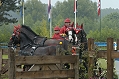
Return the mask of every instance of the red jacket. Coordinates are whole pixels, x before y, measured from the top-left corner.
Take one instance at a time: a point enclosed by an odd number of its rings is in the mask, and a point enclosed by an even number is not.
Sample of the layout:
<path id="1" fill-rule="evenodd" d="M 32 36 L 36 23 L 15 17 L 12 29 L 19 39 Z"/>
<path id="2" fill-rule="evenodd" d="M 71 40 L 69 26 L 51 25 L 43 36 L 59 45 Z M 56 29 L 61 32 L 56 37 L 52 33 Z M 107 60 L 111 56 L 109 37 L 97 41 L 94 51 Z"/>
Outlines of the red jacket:
<path id="1" fill-rule="evenodd" d="M 64 25 L 60 30 L 60 34 L 62 34 L 67 32 L 67 26 Z M 74 21 L 73 23 L 68 27 L 73 27 L 74 25 Z"/>
<path id="2" fill-rule="evenodd" d="M 70 26 L 71 27 L 66 28 L 68 27 L 64 26 L 60 29 L 60 34 L 66 34 L 69 28 L 70 31 L 70 29 L 74 29 L 75 32 L 77 30 L 75 28 Z"/>
<path id="3" fill-rule="evenodd" d="M 60 34 L 64 34 L 66 32 L 67 26 L 63 26 L 60 30 Z"/>
<path id="4" fill-rule="evenodd" d="M 55 39 L 63 39 L 60 35 L 60 33 L 55 33 L 52 38 Z"/>

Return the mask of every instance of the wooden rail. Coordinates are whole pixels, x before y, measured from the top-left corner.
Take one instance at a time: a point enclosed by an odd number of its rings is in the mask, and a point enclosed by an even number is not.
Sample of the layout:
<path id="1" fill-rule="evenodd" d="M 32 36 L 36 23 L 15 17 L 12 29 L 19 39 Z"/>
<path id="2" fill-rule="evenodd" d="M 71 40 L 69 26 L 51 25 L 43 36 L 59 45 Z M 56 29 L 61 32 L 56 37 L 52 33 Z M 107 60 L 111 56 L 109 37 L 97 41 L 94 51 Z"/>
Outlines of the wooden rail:
<path id="1" fill-rule="evenodd" d="M 0 49 L 0 74 L 7 74 L 8 68 L 8 51 L 9 53 L 8 49 L 4 48 L 6 49 Z M 16 53 L 18 54 L 19 49 L 20 48 L 16 49 Z M 7 58 L 4 58 L 5 57 Z"/>
<path id="2" fill-rule="evenodd" d="M 11 49 L 9 49 L 9 53 L 10 51 L 9 56 L 9 79 L 32 79 L 36 78 L 41 79 L 53 79 L 64 78 L 68 78 L 79 79 L 79 57 L 76 55 L 66 55 L 68 56 L 64 55 L 60 56 L 61 55 L 55 56 L 15 56 L 14 51 Z M 38 70 L 40 69 L 33 71 L 35 70 L 27 71 L 16 71 L 16 65 L 29 65 L 27 64 L 39 65 L 40 68 L 42 65 L 42 68 L 45 67 L 43 70 Z M 73 65 L 71 69 L 64 69 L 58 65 L 62 64 L 61 65 L 65 63 L 69 63 Z M 54 65 L 58 68 L 56 69 L 51 69 L 50 67 L 54 68 L 52 67 L 54 67 Z"/>

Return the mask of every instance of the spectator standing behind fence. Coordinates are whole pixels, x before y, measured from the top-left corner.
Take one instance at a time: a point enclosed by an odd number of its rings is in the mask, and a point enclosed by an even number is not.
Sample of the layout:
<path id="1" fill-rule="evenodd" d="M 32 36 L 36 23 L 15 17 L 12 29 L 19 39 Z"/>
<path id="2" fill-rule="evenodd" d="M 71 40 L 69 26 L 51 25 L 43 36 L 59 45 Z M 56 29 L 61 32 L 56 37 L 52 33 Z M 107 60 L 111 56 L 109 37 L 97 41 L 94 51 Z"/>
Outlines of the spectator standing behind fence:
<path id="1" fill-rule="evenodd" d="M 52 38 L 55 39 L 62 39 L 62 37 L 60 35 L 60 27 L 58 26 L 57 25 L 54 29 L 54 34 Z"/>

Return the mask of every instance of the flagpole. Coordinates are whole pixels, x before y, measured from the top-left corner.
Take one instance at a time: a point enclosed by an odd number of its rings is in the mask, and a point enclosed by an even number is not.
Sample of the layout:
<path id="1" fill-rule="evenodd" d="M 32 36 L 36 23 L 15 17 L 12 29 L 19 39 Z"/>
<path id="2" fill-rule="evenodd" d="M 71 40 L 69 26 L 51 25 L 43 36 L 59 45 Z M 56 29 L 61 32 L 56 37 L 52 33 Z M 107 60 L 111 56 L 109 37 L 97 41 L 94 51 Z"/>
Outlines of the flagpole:
<path id="1" fill-rule="evenodd" d="M 100 42 L 101 40 L 101 0 L 98 0 L 98 14 L 100 25 Z"/>
<path id="2" fill-rule="evenodd" d="M 50 39 L 52 36 L 52 11 L 51 4 L 51 0 L 48 0 L 48 18 L 50 25 Z"/>
<path id="3" fill-rule="evenodd" d="M 23 26 L 24 24 L 24 0 L 22 0 L 22 6 L 23 14 L 22 12 L 23 18 L 22 17 L 23 22 Z"/>
<path id="4" fill-rule="evenodd" d="M 77 0 L 74 0 L 74 7 L 75 19 L 75 29 L 76 27 L 76 21 L 77 9 Z"/>
<path id="5" fill-rule="evenodd" d="M 52 9 L 51 7 L 50 14 L 50 39 L 52 36 Z"/>
<path id="6" fill-rule="evenodd" d="M 76 11 L 75 13 L 75 29 L 76 27 Z"/>
<path id="7" fill-rule="evenodd" d="M 101 0 L 100 1 L 100 42 L 101 40 Z"/>

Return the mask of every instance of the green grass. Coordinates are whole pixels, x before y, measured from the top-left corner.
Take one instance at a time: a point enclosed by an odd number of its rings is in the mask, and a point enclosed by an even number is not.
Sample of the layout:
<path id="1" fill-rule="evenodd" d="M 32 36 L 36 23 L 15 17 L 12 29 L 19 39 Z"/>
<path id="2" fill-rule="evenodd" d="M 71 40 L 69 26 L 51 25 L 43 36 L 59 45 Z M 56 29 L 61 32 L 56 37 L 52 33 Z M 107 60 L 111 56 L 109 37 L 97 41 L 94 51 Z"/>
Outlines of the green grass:
<path id="1" fill-rule="evenodd" d="M 2 58 L 4 59 L 8 59 L 8 55 L 3 55 Z"/>
<path id="2" fill-rule="evenodd" d="M 98 50 L 107 50 L 107 47 L 98 47 Z"/>
<path id="3" fill-rule="evenodd" d="M 97 61 L 99 65 L 99 67 L 104 68 L 102 69 L 107 69 L 107 61 L 105 59 L 99 58 L 98 57 L 98 61 Z"/>
<path id="4" fill-rule="evenodd" d="M 8 75 L 4 74 L 2 74 L 1 77 L 1 79 L 8 79 Z"/>

